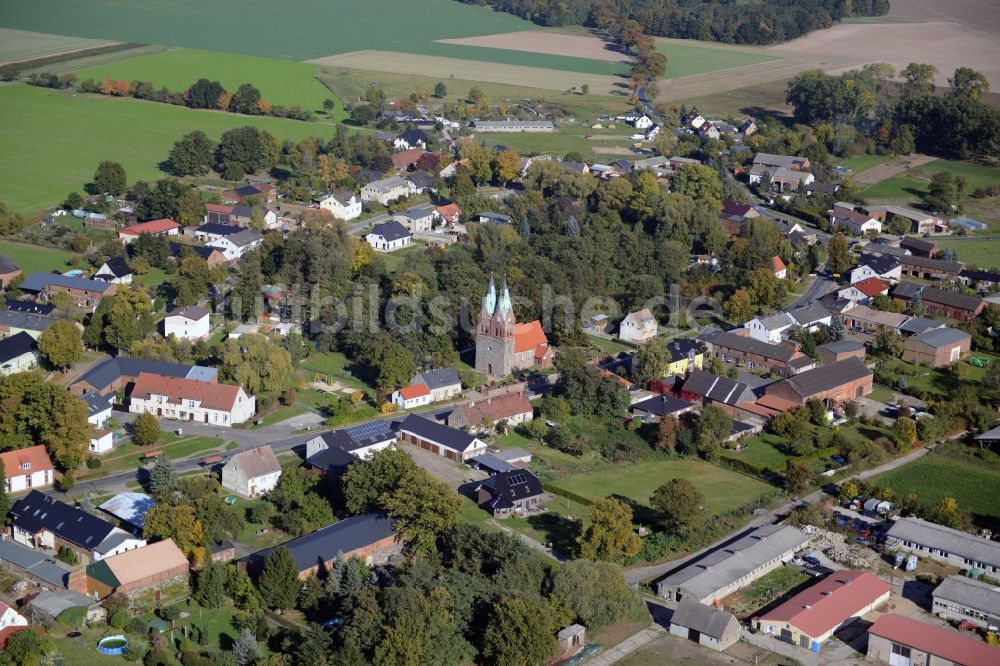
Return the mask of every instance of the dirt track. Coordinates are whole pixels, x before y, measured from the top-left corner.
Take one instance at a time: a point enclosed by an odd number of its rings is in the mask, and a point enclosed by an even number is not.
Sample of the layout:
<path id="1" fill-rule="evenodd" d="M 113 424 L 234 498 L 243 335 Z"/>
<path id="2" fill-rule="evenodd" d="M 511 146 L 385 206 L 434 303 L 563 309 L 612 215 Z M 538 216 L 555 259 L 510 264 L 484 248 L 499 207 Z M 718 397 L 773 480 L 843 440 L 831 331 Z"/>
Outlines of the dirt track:
<path id="1" fill-rule="evenodd" d="M 596 37 L 555 33 L 540 31 L 523 31 L 466 38 L 438 40 L 442 43 L 446 43 L 531 52 L 542 54 L 568 56 L 616 62 L 626 62 L 630 58 L 619 51 L 615 50 L 614 46 Z"/>
<path id="2" fill-rule="evenodd" d="M 894 176 L 932 161 L 937 158 L 918 154 L 904 157 L 869 168 L 852 176 L 851 180 L 859 185 L 867 186 L 876 184 Z"/>

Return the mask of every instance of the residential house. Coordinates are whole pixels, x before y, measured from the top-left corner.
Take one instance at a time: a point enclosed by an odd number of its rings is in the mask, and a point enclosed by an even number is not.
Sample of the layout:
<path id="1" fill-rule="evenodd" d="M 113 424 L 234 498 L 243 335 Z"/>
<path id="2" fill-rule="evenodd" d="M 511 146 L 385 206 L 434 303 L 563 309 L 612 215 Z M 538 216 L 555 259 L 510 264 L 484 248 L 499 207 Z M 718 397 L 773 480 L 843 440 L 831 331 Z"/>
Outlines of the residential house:
<path id="1" fill-rule="evenodd" d="M 656 395 L 631 405 L 629 409 L 633 417 L 647 423 L 658 423 L 665 417 L 671 417 L 678 418 L 684 414 L 694 411 L 695 407 L 694 403 L 664 395 Z"/>
<path id="2" fill-rule="evenodd" d="M 766 395 L 778 397 L 799 405 L 804 405 L 810 400 L 818 400 L 830 407 L 868 395 L 873 389 L 873 373 L 860 359 L 852 357 L 795 375 L 769 385 L 765 389 Z"/>
<path id="3" fill-rule="evenodd" d="M 140 533 L 144 529 L 146 513 L 157 504 L 152 497 L 144 493 L 126 491 L 117 494 L 110 499 L 99 505 L 98 508 L 116 520 L 127 525 Z"/>
<path id="4" fill-rule="evenodd" d="M 337 561 L 356 557 L 369 566 L 383 566 L 402 552 L 402 542 L 394 527 L 393 520 L 382 514 L 366 514 L 347 518 L 308 534 L 279 545 L 290 551 L 297 565 L 299 579 L 304 580 L 320 570 L 330 572 Z M 258 576 L 268 556 L 275 548 L 268 548 L 245 557 L 237 562 L 237 567 Z"/>
<path id="5" fill-rule="evenodd" d="M 787 312 L 788 315 L 798 327 L 813 332 L 817 331 L 821 326 L 830 326 L 832 322 L 832 315 L 828 310 L 817 303 L 810 303 L 812 304 L 797 307 L 792 309 Z"/>
<path id="6" fill-rule="evenodd" d="M 437 191 L 434 186 L 436 178 L 428 172 L 420 170 L 408 174 L 407 178 L 413 185 L 417 194 L 428 193 L 436 193 Z"/>
<path id="7" fill-rule="evenodd" d="M 647 129 L 653 126 L 653 121 L 648 116 L 641 112 L 637 111 L 630 111 L 617 118 L 623 121 L 630 125 L 639 129 Z"/>
<path id="8" fill-rule="evenodd" d="M 389 156 L 394 169 L 401 172 L 415 168 L 419 160 L 427 153 L 423 149 L 415 148 L 395 153 Z"/>
<path id="9" fill-rule="evenodd" d="M 636 344 L 641 344 L 655 337 L 658 332 L 658 323 L 652 312 L 647 308 L 631 313 L 624 318 L 620 324 L 619 329 L 619 338 L 624 341 Z"/>
<path id="10" fill-rule="evenodd" d="M 424 383 L 397 388 L 392 394 L 391 401 L 401 409 L 406 410 L 428 405 L 432 402 L 430 390 Z"/>
<path id="11" fill-rule="evenodd" d="M 263 446 L 236 454 L 222 467 L 221 482 L 223 487 L 245 497 L 256 497 L 265 495 L 275 488 L 282 473 L 282 468 L 270 446 Z"/>
<path id="12" fill-rule="evenodd" d="M 777 279 L 785 279 L 787 276 L 787 267 L 783 261 L 779 256 L 774 256 L 771 261 L 772 265 L 772 272 Z"/>
<path id="13" fill-rule="evenodd" d="M 515 515 L 523 516 L 541 510 L 541 498 L 545 491 L 539 478 L 529 470 L 517 469 L 498 473 L 483 481 L 478 488 L 478 505 L 490 512 L 493 517 L 502 519 Z"/>
<path id="14" fill-rule="evenodd" d="M 0 377 L 28 371 L 38 366 L 40 362 L 40 356 L 37 345 L 37 341 L 28 332 L 20 332 L 10 337 L 0 340 Z"/>
<path id="15" fill-rule="evenodd" d="M 753 338 L 748 335 L 743 335 L 733 332 L 724 332 L 715 339 L 712 344 L 714 354 L 724 362 L 744 367 L 751 371 L 787 377 L 815 368 L 815 361 L 800 351 L 795 343 L 786 341 L 780 345 L 770 344 Z"/>
<path id="16" fill-rule="evenodd" d="M 903 360 L 907 362 L 935 367 L 942 367 L 956 362 L 969 353 L 971 346 L 971 336 L 964 331 L 952 328 L 943 327 L 934 329 L 906 338 L 904 342 Z"/>
<path id="17" fill-rule="evenodd" d="M 450 203 L 444 205 L 438 206 L 434 209 L 437 217 L 445 223 L 453 225 L 456 224 L 460 221 L 462 212 L 458 206 L 454 203 Z"/>
<path id="18" fill-rule="evenodd" d="M 795 171 L 802 171 L 807 170 L 812 166 L 807 157 L 782 155 L 763 153 L 757 153 L 754 158 L 753 162 L 753 166 L 760 166 L 772 169 L 782 168 Z"/>
<path id="19" fill-rule="evenodd" d="M 926 286 L 920 292 L 924 313 L 941 315 L 960 321 L 971 322 L 986 308 L 986 302 L 978 296 L 969 296 L 953 291 L 945 290 L 934 287 Z"/>
<path id="20" fill-rule="evenodd" d="M 399 425 L 399 439 L 441 456 L 460 462 L 464 462 L 486 451 L 487 447 L 486 443 L 474 436 L 447 426 L 441 425 L 420 416 L 412 414 L 406 417 Z"/>
<path id="21" fill-rule="evenodd" d="M 896 255 L 902 265 L 902 274 L 913 277 L 927 279 L 952 280 L 958 277 L 964 267 L 963 263 L 922 257 L 910 254 Z"/>
<path id="22" fill-rule="evenodd" d="M 278 219 L 277 212 L 270 208 L 260 208 L 256 209 L 252 206 L 244 204 L 227 205 L 205 204 L 206 212 L 203 223 L 208 224 L 214 223 L 231 226 L 246 227 L 251 225 L 255 214 L 259 214 L 266 229 L 276 228 Z"/>
<path id="23" fill-rule="evenodd" d="M 41 333 L 48 329 L 57 319 L 46 315 L 18 309 L 11 309 L 9 304 L 7 310 L 0 310 L 0 340 L 8 338 L 23 332 L 37 340 Z M 16 302 L 23 303 L 34 308 L 44 308 L 51 312 L 51 306 L 42 306 L 29 301 Z"/>
<path id="24" fill-rule="evenodd" d="M 863 208 L 849 203 L 837 202 L 829 213 L 830 227 L 848 230 L 853 235 L 860 236 L 871 233 L 876 234 L 881 233 L 882 223 Z"/>
<path id="25" fill-rule="evenodd" d="M 680 338 L 667 343 L 666 347 L 671 357 L 667 369 L 667 376 L 684 376 L 696 369 L 700 370 L 703 366 L 704 356 L 704 350 L 702 345 L 698 340 L 689 338 Z"/>
<path id="26" fill-rule="evenodd" d="M 469 128 L 476 132 L 554 132 L 555 126 L 552 121 L 544 120 L 531 121 L 507 119 L 500 121 L 491 121 L 475 120 L 469 123 Z"/>
<path id="27" fill-rule="evenodd" d="M 667 158 L 663 156 L 655 156 L 633 161 L 633 171 L 652 171 L 658 178 L 666 175 L 671 171 Z"/>
<path id="28" fill-rule="evenodd" d="M 375 225 L 370 233 L 365 236 L 365 240 L 374 250 L 382 252 L 391 252 L 410 245 L 412 238 L 410 231 L 402 224 L 395 220 Z"/>
<path id="29" fill-rule="evenodd" d="M 478 428 L 486 424 L 505 424 L 513 426 L 529 421 L 533 419 L 533 409 L 530 402 L 521 391 L 517 391 L 494 397 L 489 397 L 479 400 L 472 400 L 459 406 L 448 414 L 446 425 L 455 428 Z"/>
<path id="30" fill-rule="evenodd" d="M 754 626 L 761 633 L 815 652 L 820 652 L 824 643 L 839 629 L 885 604 L 890 599 L 891 587 L 871 572 L 842 570 L 833 572 L 819 582 L 789 599 L 777 607 L 754 619 Z"/>
<path id="31" fill-rule="evenodd" d="M 244 254 L 256 248 L 262 244 L 264 238 L 261 233 L 253 229 L 243 229 L 237 233 L 225 236 L 207 243 L 208 246 L 218 249 L 223 255 L 227 261 L 232 262 L 238 261 Z"/>
<path id="32" fill-rule="evenodd" d="M 697 131 L 702 138 L 713 140 L 718 140 L 721 138 L 722 134 L 717 126 L 716 122 L 710 121 L 705 121 Z"/>
<path id="33" fill-rule="evenodd" d="M 928 258 L 932 258 L 939 252 L 940 248 L 936 242 L 917 237 L 905 236 L 899 241 L 899 248 L 909 251 L 911 255 Z"/>
<path id="34" fill-rule="evenodd" d="M 810 542 L 811 537 L 793 526 L 775 525 L 764 525 L 750 530 L 735 540 L 716 548 L 696 559 L 681 566 L 655 584 L 657 595 L 671 602 L 679 602 L 687 599 L 710 605 L 749 585 L 762 576 L 791 560 L 795 553 Z"/>
<path id="35" fill-rule="evenodd" d="M 723 201 L 723 212 L 743 218 L 748 219 L 760 217 L 760 213 L 750 204 L 729 200 Z"/>
<path id="36" fill-rule="evenodd" d="M 162 218 L 124 227 L 118 230 L 118 240 L 124 244 L 129 244 L 138 238 L 142 234 L 146 234 L 160 236 L 176 236 L 180 234 L 181 225 L 170 219 L 166 218 Z"/>
<path id="37" fill-rule="evenodd" d="M 787 314 L 782 312 L 756 317 L 744 324 L 743 329 L 747 331 L 748 336 L 759 341 L 774 345 L 778 344 L 790 334 L 795 324 L 794 320 Z"/>
<path id="38" fill-rule="evenodd" d="M 410 196 L 415 193 L 415 186 L 409 181 L 399 177 L 391 177 L 369 183 L 362 188 L 361 197 L 362 202 L 375 201 L 385 206 L 396 200 Z"/>
<path id="39" fill-rule="evenodd" d="M 86 569 L 88 593 L 101 600 L 113 594 L 133 596 L 154 588 L 162 588 L 165 584 L 186 578 L 189 570 L 189 562 L 184 554 L 172 539 L 168 538 L 139 549 L 118 554 L 87 565 Z"/>
<path id="40" fill-rule="evenodd" d="M 816 349 L 820 362 L 824 365 L 830 365 L 849 358 L 856 358 L 862 361 L 865 361 L 866 351 L 865 347 L 862 343 L 846 339 L 819 345 Z"/>
<path id="41" fill-rule="evenodd" d="M 688 640 L 717 651 L 722 651 L 739 641 L 742 631 L 739 622 L 734 615 L 720 608 L 710 606 L 685 598 L 677 606 L 670 619 L 670 634 Z"/>
<path id="42" fill-rule="evenodd" d="M 91 368 L 68 386 L 70 393 L 77 396 L 82 396 L 93 391 L 103 395 L 113 394 L 119 390 L 126 391 L 138 378 L 141 372 L 171 378 L 182 378 L 204 382 L 216 382 L 218 377 L 218 369 L 200 366 L 170 363 L 117 356 L 98 363 Z"/>
<path id="43" fill-rule="evenodd" d="M 114 445 L 114 434 L 111 430 L 100 428 L 95 428 L 91 436 L 88 450 L 92 453 L 100 455 L 108 452 L 112 450 Z"/>
<path id="44" fill-rule="evenodd" d="M 85 511 L 47 496 L 33 489 L 29 494 L 15 503 L 11 510 L 12 536 L 14 541 L 31 548 L 58 551 L 63 545 L 74 550 L 78 555 L 91 561 L 97 561 L 126 551 L 144 547 L 147 542 Z"/>
<path id="45" fill-rule="evenodd" d="M 111 417 L 113 400 L 111 397 L 94 392 L 80 396 L 88 408 L 88 422 L 99 428 L 104 426 Z"/>
<path id="46" fill-rule="evenodd" d="M 697 129 L 706 122 L 705 118 L 698 112 L 697 108 L 693 108 L 681 118 L 682 125 L 687 125 L 694 129 Z"/>
<path id="47" fill-rule="evenodd" d="M 133 271 L 122 256 L 117 256 L 110 259 L 101 266 L 94 275 L 92 279 L 96 280 L 118 284 L 131 284 L 133 280 Z"/>
<path id="48" fill-rule="evenodd" d="M 806 193 L 809 197 L 815 194 L 824 194 L 832 197 L 835 194 L 839 191 L 841 185 L 834 183 L 827 183 L 816 181 L 806 187 Z"/>
<path id="49" fill-rule="evenodd" d="M 965 569 L 978 569 L 991 577 L 1000 572 L 1000 543 L 917 518 L 901 518 L 892 524 L 887 534 L 888 538 L 887 547 Z"/>
<path id="50" fill-rule="evenodd" d="M 412 233 L 426 232 L 431 230 L 435 218 L 433 205 L 421 205 L 412 207 L 401 213 L 393 217 L 400 222 Z"/>
<path id="51" fill-rule="evenodd" d="M 227 223 L 210 222 L 197 227 L 186 229 L 185 234 L 189 237 L 203 243 L 210 243 L 219 239 L 239 233 L 243 231 L 243 227 Z"/>
<path id="52" fill-rule="evenodd" d="M 0 600 L 0 651 L 5 648 L 7 639 L 14 633 L 27 627 L 29 623 L 27 619 L 4 601 Z"/>
<path id="53" fill-rule="evenodd" d="M 27 278 L 19 287 L 23 292 L 33 295 L 37 301 L 44 303 L 50 300 L 56 293 L 66 293 L 77 306 L 91 312 L 95 309 L 100 300 L 106 296 L 113 296 L 117 291 L 116 284 L 76 277 L 54 274 L 35 273 Z"/>
<path id="54" fill-rule="evenodd" d="M 255 397 L 247 395 L 240 386 L 191 380 L 140 372 L 130 393 L 129 408 L 130 413 L 151 413 L 158 417 L 203 423 L 226 427 L 251 420 L 255 411 Z"/>
<path id="55" fill-rule="evenodd" d="M 877 277 L 869 277 L 854 283 L 847 287 L 838 291 L 838 298 L 858 303 L 868 304 L 878 295 L 888 295 L 889 291 L 890 285 L 886 282 Z"/>
<path id="56" fill-rule="evenodd" d="M 881 255 L 869 254 L 862 254 L 859 266 L 851 270 L 850 279 L 851 284 L 873 277 L 887 281 L 896 282 L 902 278 L 902 265 L 896 256 L 885 254 Z"/>
<path id="57" fill-rule="evenodd" d="M 191 340 L 193 341 L 202 340 L 208 337 L 210 333 L 210 311 L 202 306 L 192 305 L 171 310 L 164 318 L 164 337 L 173 335 L 179 339 Z"/>
<path id="58" fill-rule="evenodd" d="M 330 212 L 335 217 L 347 221 L 355 219 L 361 215 L 362 211 L 362 201 L 360 197 L 353 192 L 324 193 L 315 198 L 313 202 L 317 203 L 320 209 Z"/>
<path id="59" fill-rule="evenodd" d="M 30 447 L 0 453 L 0 459 L 4 463 L 5 477 L 5 487 L 7 493 L 18 493 L 26 490 L 49 487 L 53 482 L 54 467 L 43 444 Z"/>
<path id="60" fill-rule="evenodd" d="M 419 373 L 412 378 L 410 384 L 415 385 L 423 384 L 427 386 L 430 392 L 432 402 L 448 400 L 461 395 L 462 391 L 461 381 L 454 367 L 444 367 L 424 371 Z"/>
<path id="61" fill-rule="evenodd" d="M 22 269 L 9 257 L 4 255 L 0 255 L 0 289 L 5 289 L 10 285 L 13 280 L 22 275 Z"/>
<path id="62" fill-rule="evenodd" d="M 932 592 L 933 602 L 931 611 L 936 615 L 954 622 L 969 622 L 983 629 L 1000 626 L 1000 590 L 996 585 L 961 575 L 953 575 L 944 579 Z"/>
<path id="63" fill-rule="evenodd" d="M 393 140 L 393 149 L 398 150 L 421 149 L 426 150 L 428 139 L 427 133 L 419 129 L 410 129 L 405 131 Z"/>
<path id="64" fill-rule="evenodd" d="M 217 266 L 226 264 L 226 260 L 223 254 L 217 248 L 177 243 L 170 243 L 170 260 L 176 262 L 185 255 L 189 253 L 204 260 L 209 268 L 213 268 Z"/>
<path id="65" fill-rule="evenodd" d="M 318 469 L 331 476 L 340 476 L 353 462 L 367 458 L 376 452 L 393 446 L 398 439 L 387 421 L 377 420 L 358 425 L 323 433 L 306 442 L 306 461 L 312 467 Z"/>
<path id="66" fill-rule="evenodd" d="M 867 656 L 876 662 L 893 666 L 925 665 L 930 666 L 995 666 L 997 662 L 997 648 L 987 644 L 980 639 L 952 629 L 924 623 L 902 615 L 885 614 L 878 617 L 868 631 Z"/>
<path id="67" fill-rule="evenodd" d="M 871 308 L 865 305 L 855 304 L 842 312 L 841 317 L 847 329 L 858 329 L 862 332 L 875 333 L 885 329 L 897 330 L 910 318 L 906 315 L 877 310 Z"/>
<path id="68" fill-rule="evenodd" d="M 237 203 L 241 203 L 250 200 L 257 200 L 265 204 L 272 203 L 276 200 L 277 196 L 276 188 L 272 184 L 258 181 L 249 183 L 234 189 L 224 191 L 222 195 L 225 200 Z"/>

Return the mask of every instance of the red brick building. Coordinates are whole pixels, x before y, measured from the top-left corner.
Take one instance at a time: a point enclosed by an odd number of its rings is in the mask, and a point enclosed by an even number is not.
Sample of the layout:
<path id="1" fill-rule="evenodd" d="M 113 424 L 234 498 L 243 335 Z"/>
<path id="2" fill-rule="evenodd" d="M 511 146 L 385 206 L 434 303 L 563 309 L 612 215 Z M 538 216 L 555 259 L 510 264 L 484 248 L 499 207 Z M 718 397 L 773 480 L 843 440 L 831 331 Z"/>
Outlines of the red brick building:
<path id="1" fill-rule="evenodd" d="M 823 366 L 769 385 L 765 388 L 766 395 L 782 398 L 798 405 L 803 405 L 811 399 L 821 400 L 829 407 L 865 396 L 873 390 L 873 373 L 863 362 L 856 358 L 849 358 L 829 365 Z"/>

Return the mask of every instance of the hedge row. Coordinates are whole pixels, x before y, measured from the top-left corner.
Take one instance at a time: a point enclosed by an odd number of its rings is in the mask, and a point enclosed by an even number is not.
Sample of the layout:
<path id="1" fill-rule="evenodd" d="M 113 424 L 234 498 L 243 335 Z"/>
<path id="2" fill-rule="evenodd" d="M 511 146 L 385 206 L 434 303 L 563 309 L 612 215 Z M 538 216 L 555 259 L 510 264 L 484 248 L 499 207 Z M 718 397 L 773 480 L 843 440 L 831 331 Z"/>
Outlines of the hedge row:
<path id="1" fill-rule="evenodd" d="M 543 488 L 548 492 L 559 495 L 568 499 L 572 500 L 589 507 L 594 504 L 594 500 L 563 488 L 557 485 L 549 483 L 543 483 Z"/>

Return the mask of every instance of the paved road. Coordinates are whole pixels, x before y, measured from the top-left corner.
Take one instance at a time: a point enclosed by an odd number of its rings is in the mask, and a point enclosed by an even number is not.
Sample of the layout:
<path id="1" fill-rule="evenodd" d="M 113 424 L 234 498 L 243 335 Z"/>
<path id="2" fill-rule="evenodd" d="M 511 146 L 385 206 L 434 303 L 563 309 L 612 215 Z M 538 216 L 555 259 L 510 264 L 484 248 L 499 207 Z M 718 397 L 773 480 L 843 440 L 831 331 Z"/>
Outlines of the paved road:
<path id="1" fill-rule="evenodd" d="M 820 299 L 832 290 L 835 286 L 835 282 L 818 273 L 810 277 L 808 286 L 804 293 L 791 304 L 790 308 L 808 305 Z"/>
<path id="2" fill-rule="evenodd" d="M 814 504 L 828 496 L 824 489 L 819 489 L 804 497 L 787 502 L 765 514 L 757 517 L 741 529 L 720 539 L 702 550 L 672 561 L 630 569 L 624 572 L 625 580 L 631 584 L 639 584 L 659 578 L 665 574 L 686 564 L 690 561 L 701 557 L 708 551 L 719 547 L 735 539 L 746 530 L 777 522 L 780 517 L 787 514 L 794 506 L 804 502 Z M 839 482 L 850 479 L 864 480 L 895 469 L 927 455 L 935 446 L 931 445 L 917 449 L 906 455 L 888 462 L 878 467 L 863 471 Z"/>

